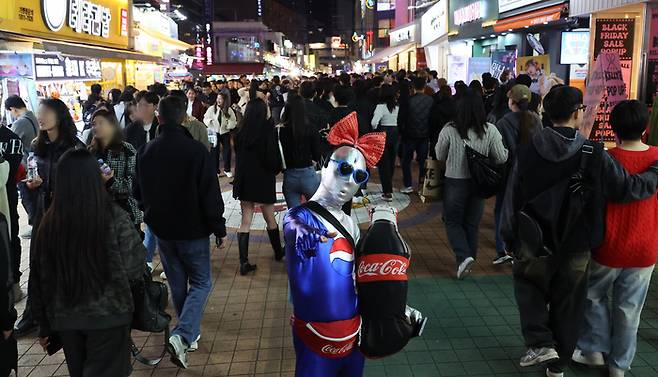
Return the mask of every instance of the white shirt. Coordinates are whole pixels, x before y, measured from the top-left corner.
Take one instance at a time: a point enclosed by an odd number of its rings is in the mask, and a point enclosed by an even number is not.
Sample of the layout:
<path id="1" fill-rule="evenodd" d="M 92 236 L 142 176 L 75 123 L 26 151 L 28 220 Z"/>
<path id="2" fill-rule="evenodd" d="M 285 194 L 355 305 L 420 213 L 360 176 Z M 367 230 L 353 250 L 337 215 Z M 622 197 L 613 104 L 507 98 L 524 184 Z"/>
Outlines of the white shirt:
<path id="1" fill-rule="evenodd" d="M 188 116 L 192 116 L 193 106 L 193 102 L 191 102 L 188 100 L 187 110 L 187 114 Z"/>
<path id="2" fill-rule="evenodd" d="M 390 112 L 386 104 L 378 104 L 374 112 L 373 118 L 371 124 L 373 129 L 377 129 L 380 125 L 388 127 L 396 127 L 398 118 L 399 106 L 396 106 L 392 112 Z"/>
<path id="3" fill-rule="evenodd" d="M 150 138 L 150 130 L 152 126 L 152 124 L 146 124 L 143 126 L 145 133 L 146 131 L 146 140 L 147 144 L 151 139 Z"/>

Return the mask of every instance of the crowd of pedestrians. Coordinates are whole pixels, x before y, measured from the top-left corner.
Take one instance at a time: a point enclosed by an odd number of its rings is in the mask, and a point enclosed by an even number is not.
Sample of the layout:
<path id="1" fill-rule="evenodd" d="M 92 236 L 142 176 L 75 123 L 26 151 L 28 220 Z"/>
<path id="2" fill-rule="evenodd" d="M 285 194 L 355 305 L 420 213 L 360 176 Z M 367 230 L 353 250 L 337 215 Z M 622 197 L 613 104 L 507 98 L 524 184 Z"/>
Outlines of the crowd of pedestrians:
<path id="1" fill-rule="evenodd" d="M 42 99 L 35 116 L 19 96 L 11 96 L 3 103 L 14 122 L 1 129 L 0 192 L 0 259 L 11 267 L 0 274 L 8 289 L 0 289 L 1 377 L 14 367 L 15 338 L 37 332 L 43 349 L 62 346 L 71 376 L 130 376 L 130 325 L 134 306 L 130 287 L 152 268 L 157 250 L 170 291 L 176 320 L 166 345 L 175 366 L 188 367 L 188 353 L 197 350 L 205 304 L 212 288 L 211 238 L 222 248 L 227 235 L 219 177 L 227 177 L 242 213 L 237 235 L 240 275 L 258 272 L 248 258 L 253 216 L 259 206 L 276 262 L 285 255 L 275 212 L 277 176 L 282 172 L 284 201 L 290 209 L 313 197 L 320 184 L 319 171 L 333 152 L 326 136 L 335 123 L 356 111 L 359 133 L 386 132 L 386 147 L 377 167 L 381 193 L 363 183 L 358 197 L 377 196 L 387 203 L 397 194 L 422 193 L 427 159 L 438 161 L 442 168 L 443 220 L 458 280 L 469 276 L 478 257 L 478 237 L 486 199 L 474 169 L 476 157 L 497 169 L 495 208 L 496 265 L 512 264 L 514 287 L 527 352 L 519 359 L 522 367 L 546 363 L 548 377 L 561 377 L 571 360 L 593 366 L 608 365 L 611 377 L 623 376 L 634 358 L 640 316 L 658 251 L 658 236 L 651 230 L 658 226 L 658 150 L 641 142 L 650 117 L 647 108 L 638 101 L 624 101 L 615 107 L 609 120 L 618 140 L 616 148 L 607 150 L 579 134 L 585 111 L 581 90 L 560 84 L 543 93 L 534 93 L 530 76 L 522 75 L 502 82 L 487 74 L 471 83 L 457 82 L 452 87 L 434 71 L 403 71 L 378 74 L 259 79 L 243 77 L 226 81 L 204 82 L 173 90 L 157 83 L 140 92 L 132 87 L 110 90 L 105 99 L 101 87 L 95 84 L 83 106 L 85 127 L 79 133 L 66 105 L 58 99 Z M 31 227 L 30 267 L 26 307 L 17 324 L 13 303 L 25 298 L 19 284 L 21 255 L 17 209 L 19 194 Z M 396 166 L 402 167 L 402 186 L 394 188 Z M 342 210 L 349 216 L 350 202 Z"/>

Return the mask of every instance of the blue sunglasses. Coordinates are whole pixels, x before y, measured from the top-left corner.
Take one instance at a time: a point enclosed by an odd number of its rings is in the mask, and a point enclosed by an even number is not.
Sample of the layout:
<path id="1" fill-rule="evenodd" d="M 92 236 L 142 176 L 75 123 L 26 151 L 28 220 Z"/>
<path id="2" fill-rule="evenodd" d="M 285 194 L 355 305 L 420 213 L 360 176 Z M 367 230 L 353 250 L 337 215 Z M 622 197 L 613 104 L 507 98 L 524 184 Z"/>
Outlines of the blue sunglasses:
<path id="1" fill-rule="evenodd" d="M 353 165 L 346 161 L 332 159 L 330 160 L 338 164 L 337 172 L 343 177 L 352 176 L 354 180 L 357 184 L 362 184 L 366 182 L 369 178 L 369 174 L 366 170 L 358 169 L 354 169 Z"/>

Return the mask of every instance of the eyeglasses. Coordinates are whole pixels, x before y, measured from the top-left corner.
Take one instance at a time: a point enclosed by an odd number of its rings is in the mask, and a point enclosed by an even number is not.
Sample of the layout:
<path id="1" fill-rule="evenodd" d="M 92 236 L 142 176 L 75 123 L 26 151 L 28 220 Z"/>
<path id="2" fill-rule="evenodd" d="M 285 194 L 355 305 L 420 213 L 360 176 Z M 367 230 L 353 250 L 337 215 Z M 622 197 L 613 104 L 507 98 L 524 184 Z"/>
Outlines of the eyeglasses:
<path id="1" fill-rule="evenodd" d="M 354 180 L 357 184 L 362 184 L 366 182 L 369 178 L 369 174 L 366 170 L 358 169 L 354 169 L 353 165 L 347 162 L 347 161 L 331 159 L 331 161 L 335 162 L 338 166 L 337 170 L 340 175 L 344 177 L 352 176 Z"/>
<path id="2" fill-rule="evenodd" d="M 583 110 L 584 112 L 587 108 L 587 105 L 581 104 L 581 105 L 577 107 L 574 111 L 578 111 Z"/>

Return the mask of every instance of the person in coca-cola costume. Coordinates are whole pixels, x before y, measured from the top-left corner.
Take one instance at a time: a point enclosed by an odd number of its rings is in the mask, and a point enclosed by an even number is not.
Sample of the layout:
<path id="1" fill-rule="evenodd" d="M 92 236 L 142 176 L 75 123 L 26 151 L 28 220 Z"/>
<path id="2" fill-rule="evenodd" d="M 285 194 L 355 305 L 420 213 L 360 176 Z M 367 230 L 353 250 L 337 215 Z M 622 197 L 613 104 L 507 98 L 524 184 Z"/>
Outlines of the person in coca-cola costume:
<path id="1" fill-rule="evenodd" d="M 406 305 L 407 301 L 407 270 L 410 264 L 410 249 L 397 230 L 397 210 L 388 206 L 379 206 L 371 209 L 371 226 L 357 246 L 357 261 L 356 274 L 359 303 L 359 312 L 362 317 L 362 326 L 359 349 L 368 358 L 378 358 L 388 356 L 398 352 L 404 348 L 411 338 L 421 335 L 427 320 L 420 312 Z"/>
<path id="2" fill-rule="evenodd" d="M 291 320 L 296 357 L 296 377 L 359 377 L 363 375 L 364 357 L 356 346 L 361 325 L 354 274 L 355 250 L 354 242 L 358 242 L 360 234 L 357 224 L 341 210 L 342 205 L 351 200 L 359 188 L 368 178 L 367 167 L 375 166 L 384 151 L 385 133 L 371 133 L 359 138 L 357 117 L 354 111 L 336 124 L 328 134 L 328 141 L 337 148 L 323 166 L 320 187 L 308 203 L 291 209 L 284 219 L 284 234 L 286 246 L 286 257 L 294 314 Z"/>

